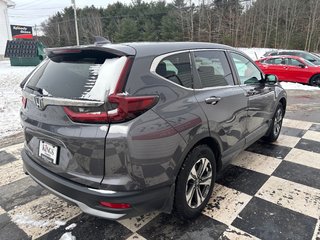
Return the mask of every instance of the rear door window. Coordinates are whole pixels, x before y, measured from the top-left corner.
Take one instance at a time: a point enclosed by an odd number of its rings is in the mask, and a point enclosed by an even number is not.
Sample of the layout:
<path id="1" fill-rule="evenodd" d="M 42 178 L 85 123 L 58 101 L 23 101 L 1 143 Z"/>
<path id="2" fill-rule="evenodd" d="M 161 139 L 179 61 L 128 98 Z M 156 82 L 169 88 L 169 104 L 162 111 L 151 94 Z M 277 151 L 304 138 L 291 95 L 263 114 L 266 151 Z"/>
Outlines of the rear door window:
<path id="1" fill-rule="evenodd" d="M 108 92 L 112 91 L 114 89 L 123 67 L 126 61 L 127 57 L 104 56 L 103 54 L 99 53 L 94 54 L 93 52 L 90 54 L 69 54 L 53 57 L 40 66 L 31 77 L 28 81 L 26 87 L 32 88 L 36 87 L 42 89 L 43 96 L 44 95 L 61 98 L 74 99 L 86 99 L 103 101 L 106 97 Z"/>
<path id="2" fill-rule="evenodd" d="M 195 51 L 194 53 L 196 69 L 201 82 L 203 88 L 210 87 L 216 87 L 221 86 L 234 85 L 233 77 L 231 71 L 230 67 L 225 54 L 223 51 L 211 50 L 213 51 Z"/>
<path id="3" fill-rule="evenodd" d="M 193 86 L 192 75 L 190 61 L 190 56 L 189 52 L 183 52 L 185 53 L 180 53 L 171 55 L 161 60 L 156 69 L 156 73 L 161 76 L 177 84 L 188 88 L 192 88 Z"/>

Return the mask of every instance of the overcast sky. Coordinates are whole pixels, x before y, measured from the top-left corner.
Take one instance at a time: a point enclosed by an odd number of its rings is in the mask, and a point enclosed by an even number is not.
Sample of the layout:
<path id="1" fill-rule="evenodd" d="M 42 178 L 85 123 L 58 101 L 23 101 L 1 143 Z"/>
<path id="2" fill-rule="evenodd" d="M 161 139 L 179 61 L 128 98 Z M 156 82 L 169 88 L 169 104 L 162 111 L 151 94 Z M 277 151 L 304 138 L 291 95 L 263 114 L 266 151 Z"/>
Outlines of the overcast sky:
<path id="1" fill-rule="evenodd" d="M 52 15 L 66 7 L 71 6 L 71 0 L 12 0 L 16 4 L 14 8 L 10 8 L 8 11 L 10 24 L 22 25 L 33 26 L 38 25 Z M 109 4 L 114 3 L 118 1 L 124 3 L 130 4 L 132 0 L 76 0 L 77 7 L 81 8 L 89 5 L 89 6 L 93 5 L 97 7 L 105 7 Z M 151 2 L 151 0 L 144 0 L 147 2 Z"/>

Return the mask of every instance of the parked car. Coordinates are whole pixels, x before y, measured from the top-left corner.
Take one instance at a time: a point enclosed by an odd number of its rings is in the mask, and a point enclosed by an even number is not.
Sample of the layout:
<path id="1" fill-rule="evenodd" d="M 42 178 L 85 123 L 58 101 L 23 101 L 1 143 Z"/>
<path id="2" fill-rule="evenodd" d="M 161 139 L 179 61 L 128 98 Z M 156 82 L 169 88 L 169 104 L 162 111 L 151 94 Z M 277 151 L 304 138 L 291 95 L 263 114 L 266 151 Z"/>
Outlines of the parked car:
<path id="1" fill-rule="evenodd" d="M 312 54 L 315 55 L 320 58 L 320 53 L 313 52 Z"/>
<path id="2" fill-rule="evenodd" d="M 25 171 L 38 183 L 59 196 L 75 203 L 86 213 L 109 219 L 120 219 L 139 215 L 155 209 L 169 213 L 173 210 L 182 218 L 193 218 L 200 214 L 211 196 L 217 173 L 235 156 L 262 137 L 267 141 L 275 141 L 279 135 L 286 106 L 286 93 L 277 82 L 276 76 L 263 74 L 250 58 L 233 48 L 219 44 L 183 42 L 179 43 L 138 43 L 114 44 L 48 49 L 48 57 L 22 84 L 23 102 L 20 115 L 25 135 L 25 143 L 22 155 Z"/>
<path id="3" fill-rule="evenodd" d="M 314 54 L 310 53 L 306 51 L 296 50 L 273 50 L 266 52 L 264 55 L 264 57 L 272 56 L 287 55 L 295 56 L 300 57 L 316 65 L 320 65 L 320 57 Z"/>
<path id="4" fill-rule="evenodd" d="M 297 82 L 307 84 L 314 86 L 320 86 L 320 66 L 317 66 L 310 62 L 300 57 L 292 56 L 272 56 L 270 57 L 264 58 L 256 61 L 257 64 L 265 74 L 273 74 L 277 76 L 280 81 Z"/>

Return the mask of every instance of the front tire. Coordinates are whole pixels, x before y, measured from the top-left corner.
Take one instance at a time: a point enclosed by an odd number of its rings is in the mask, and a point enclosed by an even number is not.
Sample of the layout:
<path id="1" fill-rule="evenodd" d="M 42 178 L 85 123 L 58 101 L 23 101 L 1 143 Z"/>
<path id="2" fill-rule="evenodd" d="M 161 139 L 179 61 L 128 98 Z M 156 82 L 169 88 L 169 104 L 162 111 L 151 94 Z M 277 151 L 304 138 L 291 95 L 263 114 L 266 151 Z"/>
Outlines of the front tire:
<path id="1" fill-rule="evenodd" d="M 197 217 L 201 212 L 204 208 L 208 202 L 212 193 L 216 176 L 216 161 L 215 156 L 211 149 L 206 145 L 199 145 L 194 148 L 188 155 L 185 160 L 179 173 L 177 178 L 175 195 L 174 204 L 174 209 L 177 216 L 182 219 L 191 219 Z"/>
<path id="2" fill-rule="evenodd" d="M 280 102 L 277 107 L 276 111 L 272 120 L 272 122 L 266 135 L 263 139 L 269 142 L 273 142 L 277 140 L 280 134 L 280 130 L 281 131 L 284 114 L 284 108 L 282 104 Z"/>

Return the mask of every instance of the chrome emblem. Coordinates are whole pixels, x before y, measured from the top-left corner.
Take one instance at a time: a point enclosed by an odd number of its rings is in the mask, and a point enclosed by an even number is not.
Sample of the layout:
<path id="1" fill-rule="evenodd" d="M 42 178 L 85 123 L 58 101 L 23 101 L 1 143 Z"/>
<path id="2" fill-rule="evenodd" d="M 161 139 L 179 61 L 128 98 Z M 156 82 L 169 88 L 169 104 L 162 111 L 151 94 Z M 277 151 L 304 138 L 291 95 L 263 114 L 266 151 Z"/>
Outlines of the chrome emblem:
<path id="1" fill-rule="evenodd" d="M 43 110 L 44 108 L 43 100 L 41 96 L 35 96 L 34 99 L 34 101 L 38 109 Z"/>

